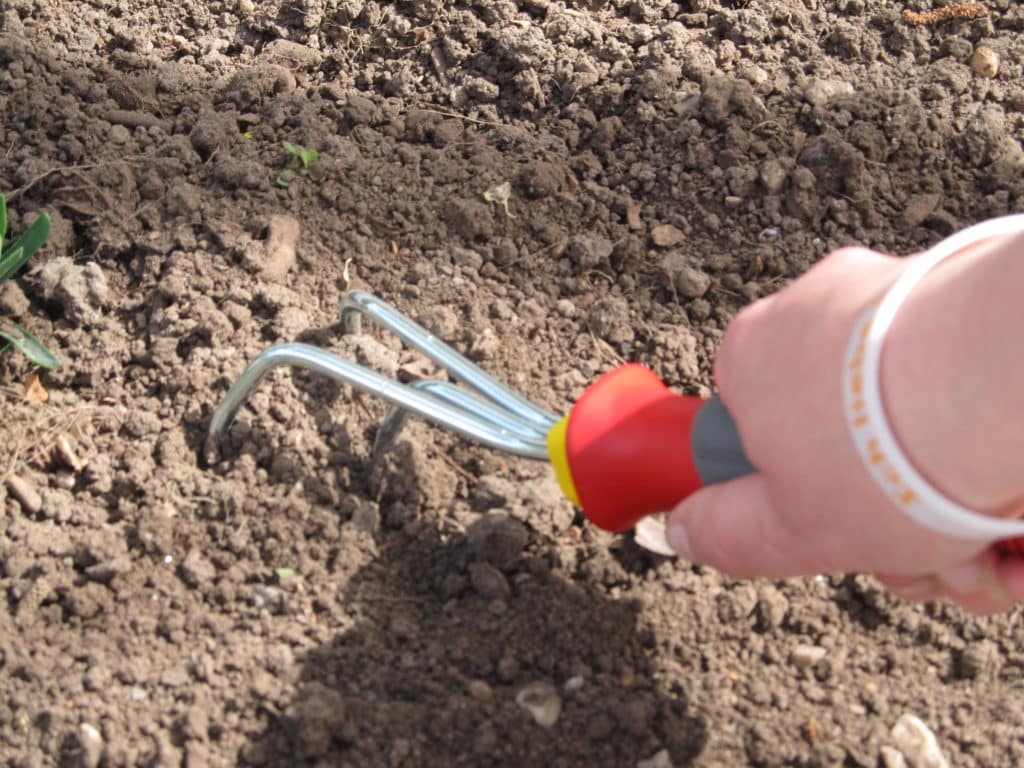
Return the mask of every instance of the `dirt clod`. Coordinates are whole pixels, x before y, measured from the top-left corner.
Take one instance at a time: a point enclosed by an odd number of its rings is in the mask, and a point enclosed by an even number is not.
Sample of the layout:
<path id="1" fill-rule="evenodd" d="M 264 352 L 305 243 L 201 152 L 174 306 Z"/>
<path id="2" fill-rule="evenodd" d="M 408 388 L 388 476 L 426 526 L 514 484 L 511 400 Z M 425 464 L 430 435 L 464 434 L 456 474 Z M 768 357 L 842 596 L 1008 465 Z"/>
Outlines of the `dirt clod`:
<path id="1" fill-rule="evenodd" d="M 470 549 L 476 557 L 498 568 L 507 567 L 518 557 L 528 541 L 528 532 L 523 524 L 502 512 L 491 512 L 474 521 L 467 530 L 467 538 Z"/>

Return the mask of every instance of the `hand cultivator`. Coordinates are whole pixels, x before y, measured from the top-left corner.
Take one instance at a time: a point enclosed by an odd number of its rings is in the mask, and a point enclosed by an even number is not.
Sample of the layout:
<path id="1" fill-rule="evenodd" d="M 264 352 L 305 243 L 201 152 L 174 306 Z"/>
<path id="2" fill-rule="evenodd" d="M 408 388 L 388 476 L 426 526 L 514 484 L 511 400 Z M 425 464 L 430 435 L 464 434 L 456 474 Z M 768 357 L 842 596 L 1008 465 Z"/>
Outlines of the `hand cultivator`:
<path id="1" fill-rule="evenodd" d="M 647 515 L 667 511 L 703 485 L 723 481 L 754 471 L 744 454 L 732 418 L 716 397 L 709 400 L 674 394 L 648 368 L 628 363 L 603 375 L 587 389 L 565 418 L 549 413 L 502 384 L 432 334 L 374 295 L 351 291 L 341 302 L 342 326 L 356 312 L 386 328 L 448 372 L 463 387 L 441 380 L 424 380 L 406 385 L 312 345 L 287 343 L 270 347 L 253 361 L 234 384 L 214 414 L 209 432 L 223 437 L 237 413 L 261 380 L 273 369 L 285 365 L 306 368 L 387 400 L 392 406 L 376 436 L 375 451 L 382 450 L 397 436 L 408 412 L 494 449 L 531 459 L 550 462 L 565 496 L 596 526 L 612 532 L 625 532 Z"/>
<path id="2" fill-rule="evenodd" d="M 716 396 L 708 400 L 674 394 L 646 367 L 627 363 L 604 374 L 585 390 L 568 415 L 560 418 L 522 397 L 379 298 L 363 292 L 350 292 L 341 303 L 342 327 L 354 312 L 373 320 L 442 367 L 465 388 L 442 380 L 423 380 L 406 385 L 311 345 L 291 342 L 271 347 L 256 358 L 239 377 L 213 415 L 209 433 L 222 437 L 253 390 L 270 371 L 283 365 L 305 368 L 331 377 L 390 402 L 392 406 L 376 436 L 374 452 L 383 451 L 398 436 L 408 412 L 495 449 L 526 458 L 550 462 L 565 496 L 597 527 L 616 533 L 627 531 L 648 515 L 668 511 L 702 486 L 722 482 L 756 471 L 745 455 L 733 418 Z M 1005 555 L 1024 556 L 1023 537 L 996 543 L 996 550 Z M 667 546 L 652 539 L 644 545 L 661 552 Z"/>

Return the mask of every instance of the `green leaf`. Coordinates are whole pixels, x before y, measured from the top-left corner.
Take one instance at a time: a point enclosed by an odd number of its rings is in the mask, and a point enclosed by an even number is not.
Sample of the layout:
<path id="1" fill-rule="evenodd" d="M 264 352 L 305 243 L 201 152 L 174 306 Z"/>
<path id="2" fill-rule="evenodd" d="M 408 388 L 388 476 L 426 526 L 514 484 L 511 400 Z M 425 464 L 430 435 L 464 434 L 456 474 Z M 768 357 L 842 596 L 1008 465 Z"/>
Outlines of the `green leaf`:
<path id="1" fill-rule="evenodd" d="M 315 163 L 318 158 L 318 153 L 315 149 L 301 148 L 300 153 L 300 157 L 303 168 L 308 169 Z"/>
<path id="2" fill-rule="evenodd" d="M 283 188 L 288 188 L 292 179 L 295 177 L 295 172 L 289 169 L 280 174 L 276 179 L 276 183 Z"/>
<path id="3" fill-rule="evenodd" d="M 274 571 L 278 579 L 283 579 L 297 575 L 295 569 L 287 567 L 283 568 L 278 568 Z"/>
<path id="4" fill-rule="evenodd" d="M 299 157 L 299 151 L 297 147 L 290 142 L 286 141 L 282 141 L 282 145 L 291 157 Z"/>
<path id="5" fill-rule="evenodd" d="M 14 275 L 46 241 L 50 233 L 51 227 L 51 218 L 46 214 L 41 214 L 34 220 L 32 224 L 18 239 L 11 243 L 0 259 L 0 282 Z M 17 258 L 8 258 L 8 251 L 12 254 L 20 248 L 21 252 Z"/>
<path id="6" fill-rule="evenodd" d="M 24 249 L 18 248 L 6 250 L 0 260 L 0 282 L 4 281 L 15 274 L 26 261 L 22 258 Z"/>
<path id="7" fill-rule="evenodd" d="M 29 361 L 38 366 L 50 369 L 55 368 L 59 365 L 59 361 L 48 349 L 23 327 L 10 321 L 6 321 L 0 329 L 0 339 L 5 339 L 22 353 Z"/>
<path id="8" fill-rule="evenodd" d="M 6 198 L 4 195 L 0 195 L 0 254 L 3 254 L 3 242 L 7 229 L 7 219 Z"/>

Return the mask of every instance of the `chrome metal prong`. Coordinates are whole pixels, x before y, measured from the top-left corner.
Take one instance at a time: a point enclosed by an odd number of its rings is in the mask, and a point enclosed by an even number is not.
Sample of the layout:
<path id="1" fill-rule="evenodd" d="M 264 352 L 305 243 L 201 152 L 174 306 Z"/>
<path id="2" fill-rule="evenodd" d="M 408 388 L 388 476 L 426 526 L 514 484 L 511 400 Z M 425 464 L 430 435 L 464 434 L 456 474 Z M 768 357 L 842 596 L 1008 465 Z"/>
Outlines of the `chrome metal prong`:
<path id="1" fill-rule="evenodd" d="M 427 330 L 378 297 L 359 291 L 351 291 L 343 297 L 340 308 L 340 318 L 343 328 L 348 323 L 351 312 L 358 312 L 392 332 L 410 346 L 416 349 L 446 370 L 456 379 L 469 386 L 510 413 L 517 415 L 534 425 L 546 435 L 560 418 L 541 408 L 500 382 Z"/>
<path id="2" fill-rule="evenodd" d="M 214 412 L 210 425 L 210 434 L 223 438 L 238 412 L 262 380 L 273 370 L 282 366 L 301 367 L 330 377 L 385 400 L 393 405 L 415 413 L 433 424 L 448 428 L 465 437 L 506 452 L 536 460 L 546 460 L 548 456 L 544 441 L 525 437 L 492 422 L 484 415 L 472 412 L 425 391 L 406 385 L 312 345 L 297 343 L 286 343 L 271 347 L 258 356 L 242 373 Z"/>

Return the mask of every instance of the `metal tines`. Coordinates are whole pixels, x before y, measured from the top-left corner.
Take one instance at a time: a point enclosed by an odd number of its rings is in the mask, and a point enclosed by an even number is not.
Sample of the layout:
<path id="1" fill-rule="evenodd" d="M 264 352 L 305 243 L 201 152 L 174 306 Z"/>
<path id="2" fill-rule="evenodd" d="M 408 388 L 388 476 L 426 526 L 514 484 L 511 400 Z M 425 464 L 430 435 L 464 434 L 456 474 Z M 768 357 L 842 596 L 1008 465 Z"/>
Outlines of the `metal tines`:
<path id="1" fill-rule="evenodd" d="M 404 384 L 315 346 L 302 343 L 287 343 L 271 346 L 250 363 L 231 388 L 214 413 L 210 425 L 210 435 L 224 437 L 240 409 L 266 375 L 279 366 L 297 366 L 325 375 L 383 399 L 392 405 L 377 434 L 373 451 L 377 456 L 396 438 L 410 412 L 477 442 L 513 454 L 536 460 L 547 460 L 546 436 L 559 417 L 540 408 L 495 379 L 428 331 L 376 296 L 354 290 L 346 294 L 341 302 L 340 319 L 342 328 L 350 327 L 353 313 L 367 317 L 395 334 L 407 344 L 431 359 L 472 391 L 443 380 L 425 380 Z"/>

